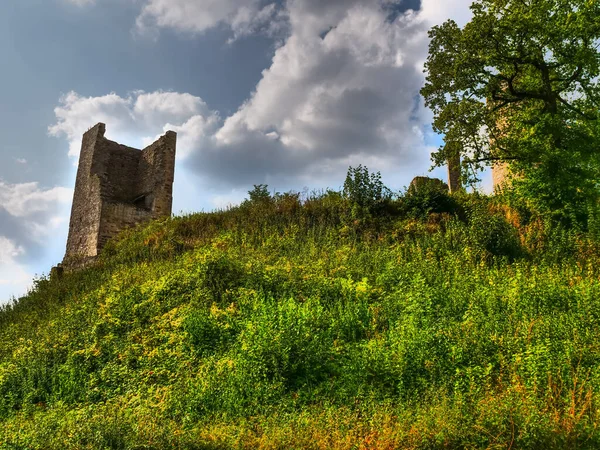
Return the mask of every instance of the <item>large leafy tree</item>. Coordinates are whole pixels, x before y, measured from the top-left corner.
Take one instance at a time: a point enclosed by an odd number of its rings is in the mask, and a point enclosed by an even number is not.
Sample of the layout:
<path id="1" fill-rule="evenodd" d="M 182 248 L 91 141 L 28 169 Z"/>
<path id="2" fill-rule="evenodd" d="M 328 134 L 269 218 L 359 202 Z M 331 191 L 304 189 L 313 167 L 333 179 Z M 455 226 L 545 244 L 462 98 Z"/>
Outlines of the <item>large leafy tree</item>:
<path id="1" fill-rule="evenodd" d="M 434 114 L 434 130 L 445 135 L 445 143 L 434 155 L 435 165 L 441 165 L 458 154 L 462 157 L 464 174 L 472 182 L 477 169 L 499 162 L 508 162 L 513 173 L 519 173 L 515 187 L 536 206 L 566 221 L 585 222 L 586 208 L 596 200 L 600 178 L 600 52 L 600 0 L 476 0 L 471 7 L 474 18 L 462 28 L 451 20 L 430 30 L 431 43 L 426 64 L 427 81 L 421 92 Z"/>

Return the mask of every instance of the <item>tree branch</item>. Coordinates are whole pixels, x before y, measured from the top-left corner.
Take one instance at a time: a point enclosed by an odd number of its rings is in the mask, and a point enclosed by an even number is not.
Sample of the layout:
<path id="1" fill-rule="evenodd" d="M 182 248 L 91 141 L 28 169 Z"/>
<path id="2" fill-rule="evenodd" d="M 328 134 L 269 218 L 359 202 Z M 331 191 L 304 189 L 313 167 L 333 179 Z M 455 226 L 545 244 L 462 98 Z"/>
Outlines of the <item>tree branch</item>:
<path id="1" fill-rule="evenodd" d="M 578 108 L 572 105 L 565 100 L 559 95 L 557 95 L 558 100 L 562 103 L 569 109 L 575 112 L 580 115 L 584 118 L 588 120 L 594 121 L 598 119 L 597 117 L 591 116 L 582 111 Z"/>
<path id="2" fill-rule="evenodd" d="M 490 157 L 485 157 L 477 159 L 472 161 L 476 163 L 487 162 L 491 162 L 510 161 L 519 161 L 523 160 L 522 158 L 518 157 L 498 157 L 488 156 Z"/>

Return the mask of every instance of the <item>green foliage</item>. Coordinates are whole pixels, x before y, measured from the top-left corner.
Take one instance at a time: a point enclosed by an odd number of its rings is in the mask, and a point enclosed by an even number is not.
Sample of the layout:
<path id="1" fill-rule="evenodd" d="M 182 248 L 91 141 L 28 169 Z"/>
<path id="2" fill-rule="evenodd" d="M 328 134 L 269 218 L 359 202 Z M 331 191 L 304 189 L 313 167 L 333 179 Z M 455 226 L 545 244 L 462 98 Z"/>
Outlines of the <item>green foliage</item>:
<path id="1" fill-rule="evenodd" d="M 460 207 L 455 198 L 448 193 L 448 189 L 435 183 L 426 183 L 417 189 L 408 189 L 402 199 L 402 207 L 405 213 L 410 217 L 417 219 L 425 219 L 431 214 L 440 214 L 444 213 L 453 214 L 458 214 L 460 211 Z"/>
<path id="2" fill-rule="evenodd" d="M 564 225 L 586 227 L 589 204 L 597 205 L 600 194 L 597 181 L 600 175 L 600 83 L 600 52 L 597 45 L 600 38 L 600 5 L 597 1 L 579 0 L 539 0 L 532 2 L 508 0 L 476 0 L 471 7 L 473 18 L 462 29 L 452 20 L 430 30 L 431 41 L 426 68 L 428 73 L 426 85 L 421 91 L 426 103 L 434 112 L 434 130 L 444 134 L 445 143 L 434 155 L 435 165 L 442 165 L 458 152 L 462 157 L 464 173 L 474 175 L 475 169 L 501 161 L 510 163 L 511 172 L 515 175 L 517 192 L 530 203 L 530 207 Z"/>
<path id="3" fill-rule="evenodd" d="M 368 168 L 361 165 L 355 168 L 349 167 L 343 189 L 343 194 L 345 198 L 349 200 L 355 213 L 354 215 L 359 216 L 375 212 L 383 206 L 388 201 L 392 198 L 392 192 L 381 182 L 381 173 L 369 173 Z"/>
<path id="4" fill-rule="evenodd" d="M 481 249 L 493 256 L 506 257 L 511 261 L 523 255 L 524 251 L 521 245 L 517 229 L 508 222 L 502 215 L 494 214 L 490 214 L 490 210 L 482 205 L 476 205 L 469 213 L 470 235 L 476 247 Z"/>
<path id="5" fill-rule="evenodd" d="M 250 202 L 263 202 L 271 200 L 271 196 L 268 191 L 268 185 L 264 184 L 260 184 L 258 185 L 254 185 L 254 188 L 248 192 Z"/>
<path id="6" fill-rule="evenodd" d="M 461 448 L 595 448 L 599 445 L 600 353 L 597 343 L 600 330 L 600 255 L 596 234 L 557 228 L 525 208 L 508 207 L 504 200 L 466 194 L 449 197 L 456 203 L 443 212 L 428 193 L 408 195 L 349 229 L 352 211 L 343 194 L 331 191 L 299 198 L 297 194 L 274 194 L 270 200 L 208 214 L 198 214 L 152 223 L 124 233 L 107 248 L 97 266 L 53 280 L 40 279 L 30 294 L 0 310 L 0 449 L 187 448 Z"/>

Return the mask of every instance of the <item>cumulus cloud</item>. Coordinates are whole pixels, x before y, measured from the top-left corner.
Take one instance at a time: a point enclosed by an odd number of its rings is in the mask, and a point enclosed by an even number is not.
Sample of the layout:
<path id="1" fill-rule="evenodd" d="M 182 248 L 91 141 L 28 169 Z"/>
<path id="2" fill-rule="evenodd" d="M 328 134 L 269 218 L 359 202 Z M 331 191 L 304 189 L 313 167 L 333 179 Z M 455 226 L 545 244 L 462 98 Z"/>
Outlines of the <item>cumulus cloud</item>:
<path id="1" fill-rule="evenodd" d="M 32 276 L 27 270 L 25 266 L 19 262 L 19 257 L 23 255 L 25 251 L 23 247 L 19 246 L 14 242 L 4 236 L 0 236 L 0 294 L 5 294 L 0 297 L 0 302 L 7 300 L 9 295 L 26 291 L 31 284 Z"/>
<path id="2" fill-rule="evenodd" d="M 137 30 L 144 33 L 155 33 L 158 29 L 166 28 L 188 33 L 201 33 L 220 26 L 230 27 L 235 37 L 264 32 L 277 35 L 289 30 L 289 22 L 296 26 L 300 24 L 305 14 L 317 14 L 321 19 L 320 24 L 335 22 L 335 18 L 340 9 L 351 7 L 356 4 L 362 4 L 366 6 L 378 6 L 388 11 L 393 18 L 395 11 L 410 8 L 419 9 L 422 17 L 431 25 L 437 25 L 450 18 L 462 25 L 471 17 L 469 7 L 473 0 L 326 0 L 185 0 L 145 0 L 136 21 Z M 92 3 L 96 0 L 67 0 L 77 4 Z M 289 12 L 295 9 L 295 14 Z M 313 25 L 320 25 L 316 21 Z"/>
<path id="3" fill-rule="evenodd" d="M 107 137 L 123 143 L 140 147 L 151 143 L 163 132 L 171 130 L 181 133 L 178 143 L 178 157 L 185 157 L 200 144 L 203 137 L 211 133 L 220 121 L 218 113 L 210 110 L 202 99 L 186 93 L 166 92 L 160 91 L 149 93 L 138 91 L 122 97 L 114 93 L 98 97 L 84 97 L 74 92 L 64 95 L 55 109 L 57 122 L 48 128 L 50 136 L 65 136 L 69 142 L 69 155 L 75 157 L 79 156 L 82 134 L 99 121 L 107 124 Z"/>
<path id="4" fill-rule="evenodd" d="M 24 253 L 24 249 L 13 242 L 4 236 L 0 236 L 0 265 L 3 265 L 12 262 L 14 258 Z"/>
<path id="5" fill-rule="evenodd" d="M 68 210 L 72 197 L 72 189 L 57 187 L 49 189 L 43 189 L 36 182 L 30 183 L 10 184 L 0 180 L 0 221 L 1 225 L 0 244 L 0 303 L 8 299 L 9 295 L 22 295 L 30 285 L 33 277 L 28 269 L 28 265 L 40 257 L 44 248 L 55 244 L 54 239 L 59 235 L 61 239 L 66 233 L 68 218 Z"/>
<path id="6" fill-rule="evenodd" d="M 280 9 L 276 3 L 263 0 L 147 0 L 144 5 L 136 21 L 136 30 L 142 34 L 154 34 L 158 28 L 168 28 L 183 32 L 197 34 L 222 25 L 231 28 L 235 36 L 241 36 L 259 32 L 272 33 L 278 29 Z"/>
<path id="7" fill-rule="evenodd" d="M 421 59 L 426 50 L 426 26 L 415 12 L 407 12 L 390 21 L 387 6 L 377 1 L 332 0 L 327 2 L 312 0 L 299 0 L 287 3 L 291 34 L 284 44 L 276 50 L 271 66 L 265 70 L 256 90 L 237 112 L 226 119 L 224 125 L 215 135 L 216 150 L 198 155 L 198 166 L 213 166 L 228 178 L 249 182 L 249 176 L 267 178 L 346 170 L 348 163 L 370 160 L 373 168 L 414 166 L 417 161 L 422 163 L 424 112 L 418 100 L 418 93 L 423 81 Z"/>
<path id="8" fill-rule="evenodd" d="M 18 217 L 30 217 L 42 212 L 48 212 L 58 203 L 67 203 L 72 200 L 73 190 L 61 187 L 57 187 L 45 190 L 40 188 L 36 182 L 16 184 L 10 184 L 0 181 L 0 207 L 13 216 Z"/>
<path id="9" fill-rule="evenodd" d="M 0 179 L 0 217 L 2 221 L 2 232 L 4 236 L 14 241 L 23 248 L 43 243 L 58 230 L 66 225 L 68 217 L 68 207 L 72 201 L 73 189 L 58 187 L 47 189 L 40 188 L 37 182 L 14 184 L 5 183 Z"/>
<path id="10" fill-rule="evenodd" d="M 178 28 L 183 31 L 200 32 L 220 24 L 234 27 L 249 20 L 236 21 L 242 10 L 249 17 L 267 7 L 286 19 L 288 36 L 276 50 L 270 66 L 265 71 L 255 90 L 233 115 L 222 118 L 197 96 L 173 92 L 133 93 L 125 97 L 112 94 L 102 97 L 86 98 L 72 92 L 65 96 L 56 110 L 57 123 L 49 129 L 52 135 L 66 135 L 70 142 L 70 155 L 78 154 L 82 132 L 99 120 L 107 123 L 107 132 L 113 136 L 131 134 L 142 137 L 142 143 L 150 143 L 160 130 L 171 129 L 179 133 L 178 154 L 188 158 L 185 162 L 206 180 L 232 189 L 252 183 L 294 179 L 308 181 L 340 175 L 350 165 L 368 161 L 373 169 L 385 168 L 408 172 L 419 165 L 427 164 L 423 128 L 429 119 L 419 100 L 418 93 L 423 81 L 422 62 L 427 50 L 427 22 L 416 12 L 402 10 L 400 1 L 358 0 L 289 0 L 284 10 L 272 3 L 246 0 L 195 1 L 183 0 L 172 1 L 148 0 L 139 16 L 145 24 L 151 16 L 153 26 Z"/>
<path id="11" fill-rule="evenodd" d="M 131 128 L 132 121 L 131 114 L 131 98 L 122 98 L 114 93 L 103 96 L 85 98 L 72 91 L 60 98 L 60 106 L 56 107 L 54 111 L 57 118 L 57 123 L 49 128 L 49 133 L 54 136 L 65 135 L 70 143 L 69 156 L 78 156 L 80 151 L 81 135 L 97 122 L 110 122 L 114 128 L 112 132 L 125 132 Z"/>

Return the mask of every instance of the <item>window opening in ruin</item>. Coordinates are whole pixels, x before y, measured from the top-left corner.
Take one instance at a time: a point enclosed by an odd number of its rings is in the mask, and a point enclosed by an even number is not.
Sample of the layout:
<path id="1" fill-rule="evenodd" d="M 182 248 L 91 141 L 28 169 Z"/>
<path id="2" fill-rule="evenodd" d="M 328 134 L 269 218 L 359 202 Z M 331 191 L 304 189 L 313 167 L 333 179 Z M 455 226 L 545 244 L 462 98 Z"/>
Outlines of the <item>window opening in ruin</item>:
<path id="1" fill-rule="evenodd" d="M 138 208 L 148 209 L 146 202 L 147 196 L 147 194 L 144 194 L 139 196 L 133 200 L 133 204 Z"/>

